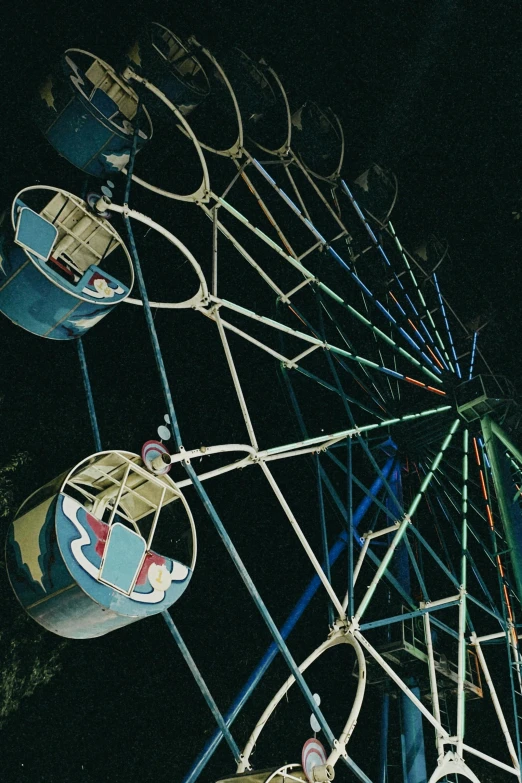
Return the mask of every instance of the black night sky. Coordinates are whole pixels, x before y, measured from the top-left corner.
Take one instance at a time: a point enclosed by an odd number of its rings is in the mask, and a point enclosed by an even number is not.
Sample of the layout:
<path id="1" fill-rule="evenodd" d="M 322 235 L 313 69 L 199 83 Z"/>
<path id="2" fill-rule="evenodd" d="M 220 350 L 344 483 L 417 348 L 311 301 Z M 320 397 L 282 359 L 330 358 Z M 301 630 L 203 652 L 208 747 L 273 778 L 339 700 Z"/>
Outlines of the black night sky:
<path id="1" fill-rule="evenodd" d="M 1 204 L 7 208 L 18 190 L 38 182 L 81 193 L 85 177 L 56 155 L 31 122 L 31 100 L 43 78 L 68 46 L 86 50 L 117 64 L 146 20 L 161 22 L 183 38 L 191 34 L 217 54 L 237 44 L 254 59 L 264 57 L 282 79 L 293 107 L 308 99 L 333 108 L 343 125 L 346 145 L 343 175 L 350 183 L 374 161 L 394 171 L 399 181 L 399 199 L 392 219 L 405 246 L 414 248 L 431 233 L 448 242 L 449 253 L 439 273 L 446 295 L 465 325 L 480 328 L 479 343 L 494 371 L 506 375 L 521 392 L 522 356 L 519 335 L 522 221 L 521 160 L 522 124 L 521 65 L 522 8 L 518 0 L 383 0 L 304 2 L 146 1 L 101 3 L 27 0 L 1 9 Z M 179 782 L 215 726 L 162 619 L 152 618 L 92 641 L 66 642 L 35 629 L 34 649 L 23 660 L 58 656 L 61 670 L 9 715 L 0 727 L 0 780 L 10 783 Z M 15 475 L 16 502 L 94 450 L 74 344 L 39 340 L 2 318 L 0 389 L 2 426 L 0 464 L 16 451 L 28 451 L 32 460 Z M 200 561 L 193 587 L 171 613 L 224 711 L 271 640 L 203 512 L 197 509 Z M 139 308 L 121 308 L 84 339 L 104 447 L 139 451 L 143 442 L 152 437 L 166 412 Z M 219 386 L 227 370 L 210 327 L 183 314 L 174 322 L 159 312 L 155 325 L 167 356 L 175 403 L 188 446 L 199 446 L 204 432 L 210 442 L 238 437 L 232 417 L 237 415 L 230 385 Z M 234 539 L 279 624 L 312 575 L 303 555 L 292 559 L 296 544 L 289 530 L 274 537 L 274 520 L 280 512 L 273 499 L 261 512 L 248 494 L 247 478 L 235 474 L 219 497 L 218 510 L 232 525 Z M 131 202 L 178 235 L 196 254 L 209 247 L 184 204 L 172 206 L 135 188 Z M 260 753 L 265 764 L 297 759 L 303 736 L 292 731 L 296 713 L 283 705 Z M 251 402 L 269 442 L 291 441 L 297 431 L 290 427 L 280 435 L 275 419 L 287 410 L 282 387 L 265 398 L 261 386 Z M 30 641 L 33 625 L 19 621 L 21 613 L 2 569 L 0 582 L 7 627 L 0 626 L 0 655 L 8 678 L 13 627 Z M 233 730 L 240 744 L 287 672 L 277 661 Z M 326 626 L 323 598 L 317 598 L 291 649 L 299 661 L 324 639 Z M 358 763 L 376 752 L 376 716 L 369 713 L 359 725 Z M 318 671 L 323 698 L 351 699 L 351 663 L 341 683 Z M 157 265 L 146 260 L 152 298 L 174 285 L 159 254 Z M 200 780 L 211 783 L 233 770 L 233 762 L 224 744 Z M 243 356 L 247 380 L 253 387 L 266 370 Z M 267 551 L 266 579 L 257 559 Z M 122 203 L 123 186 L 119 183 L 115 201 Z M 306 469 L 295 478 L 307 486 Z M 342 768 L 336 780 L 352 780 Z M 306 506 L 306 495 L 295 500 Z"/>

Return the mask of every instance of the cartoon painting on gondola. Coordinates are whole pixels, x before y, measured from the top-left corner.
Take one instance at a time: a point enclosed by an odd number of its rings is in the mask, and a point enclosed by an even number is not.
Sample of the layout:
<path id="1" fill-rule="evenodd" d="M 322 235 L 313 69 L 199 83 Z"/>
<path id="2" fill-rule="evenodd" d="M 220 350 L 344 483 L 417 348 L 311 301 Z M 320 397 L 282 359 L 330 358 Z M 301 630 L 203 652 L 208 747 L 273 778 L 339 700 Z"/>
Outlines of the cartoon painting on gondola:
<path id="1" fill-rule="evenodd" d="M 100 635 L 139 619 L 165 610 L 181 596 L 189 584 L 195 562 L 195 536 L 192 517 L 180 492 L 168 476 L 155 476 L 148 472 L 138 456 L 125 452 L 102 452 L 74 469 L 64 481 L 56 480 L 29 498 L 21 508 L 10 528 L 7 544 L 8 573 L 15 593 L 28 613 L 50 631 L 71 638 L 87 638 Z M 178 503 L 183 510 L 176 523 L 185 537 L 191 539 L 190 554 L 187 562 L 153 551 L 152 546 L 162 508 L 171 503 Z M 83 492 L 83 499 L 74 496 Z"/>

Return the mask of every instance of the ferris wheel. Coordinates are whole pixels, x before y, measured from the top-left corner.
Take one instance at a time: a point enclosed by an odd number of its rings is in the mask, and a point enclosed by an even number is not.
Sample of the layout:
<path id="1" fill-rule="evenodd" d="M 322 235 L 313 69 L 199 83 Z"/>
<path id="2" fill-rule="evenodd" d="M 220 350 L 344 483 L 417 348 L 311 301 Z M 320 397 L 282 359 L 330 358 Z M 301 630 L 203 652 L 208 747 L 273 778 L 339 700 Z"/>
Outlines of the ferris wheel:
<path id="1" fill-rule="evenodd" d="M 325 782 L 349 773 L 364 782 L 395 780 L 390 761 L 399 746 L 404 781 L 487 780 L 489 766 L 520 779 L 522 675 L 517 623 L 522 592 L 521 488 L 522 456 L 510 433 L 515 406 L 510 382 L 492 373 L 480 349 L 479 333 L 469 333 L 444 295 L 438 274 L 448 248 L 434 238 L 412 253 L 403 246 L 391 218 L 399 190 L 394 175 L 375 163 L 352 184 L 342 177 L 345 138 L 336 114 L 312 101 L 293 107 L 275 70 L 238 49 L 217 57 L 194 38 L 185 41 L 155 22 L 130 47 L 120 69 L 82 49 L 69 48 L 37 96 L 36 120 L 50 146 L 90 179 L 82 197 L 56 185 L 28 186 L 13 197 L 10 226 L 1 230 L 0 312 L 27 331 L 49 340 L 76 340 L 96 450 L 25 500 L 11 526 L 7 544 L 9 578 L 20 603 L 34 620 L 56 634 L 75 639 L 95 638 L 154 614 L 162 614 L 218 726 L 187 772 L 185 783 L 197 780 L 223 739 L 233 756 L 216 783 Z M 189 592 L 196 564 L 198 523 L 207 516 L 273 641 L 251 661 L 252 673 L 225 713 L 221 711 L 168 609 Z M 157 434 L 137 451 L 104 449 L 82 338 L 114 309 L 142 308 L 167 415 Z M 296 684 L 313 719 L 299 757 L 288 762 L 284 746 L 269 768 L 257 769 L 253 751 L 262 747 L 263 732 Z M 296 570 L 303 595 L 279 625 L 260 593 L 274 566 L 281 527 L 293 533 L 294 547 L 285 549 L 285 569 Z M 298 661 L 286 640 L 319 591 L 327 597 L 321 642 Z M 234 722 L 254 692 L 266 694 L 264 675 L 278 654 L 289 673 L 245 738 L 235 734 Z M 235 542 L 246 519 L 264 504 L 271 510 L 257 566 L 247 568 Z M 316 696 L 307 681 L 308 669 L 324 666 L 334 681 L 352 678 L 351 703 L 334 706 Z M 184 357 L 184 382 L 171 381 L 185 326 L 201 340 L 210 358 L 207 371 Z M 366 704 L 379 709 L 378 759 L 365 756 Z M 504 744 L 493 750 L 476 740 L 486 716 Z M 148 287 L 154 261 L 162 266 L 159 296 Z M 159 339 L 155 316 L 159 312 L 177 341 Z M 238 493 L 237 504 L 224 515 L 217 511 L 225 496 Z M 348 660 L 339 671 L 327 663 L 341 649 Z M 340 730 L 333 731 L 327 715 L 345 710 Z M 140 211 L 144 193 L 163 218 Z"/>

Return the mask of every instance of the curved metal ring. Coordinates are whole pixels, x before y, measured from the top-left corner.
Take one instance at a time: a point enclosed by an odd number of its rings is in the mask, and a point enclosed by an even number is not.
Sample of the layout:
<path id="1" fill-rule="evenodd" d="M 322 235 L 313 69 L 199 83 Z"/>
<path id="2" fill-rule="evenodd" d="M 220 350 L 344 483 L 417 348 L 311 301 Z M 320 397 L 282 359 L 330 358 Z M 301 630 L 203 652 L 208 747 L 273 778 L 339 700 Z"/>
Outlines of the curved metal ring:
<path id="1" fill-rule="evenodd" d="M 205 47 L 203 47 L 193 36 L 187 41 L 197 47 L 201 53 L 205 55 L 216 69 L 228 90 L 233 103 L 235 113 L 238 126 L 238 132 L 236 140 L 230 147 L 223 149 L 214 148 L 202 142 L 199 142 L 204 149 L 215 154 L 226 157 L 240 157 L 243 146 L 244 137 L 242 120 L 238 102 L 234 91 L 225 71 L 210 51 Z"/>
<path id="2" fill-rule="evenodd" d="M 114 204 L 107 202 L 108 209 L 121 214 L 128 218 L 137 220 L 155 230 L 162 235 L 172 244 L 179 249 L 190 263 L 195 271 L 200 283 L 198 291 L 191 299 L 176 303 L 162 303 L 150 302 L 150 307 L 169 308 L 167 309 L 195 308 L 209 302 L 209 295 L 207 283 L 201 267 L 193 255 L 183 242 L 162 226 L 147 216 L 137 211 L 124 206 Z M 139 305 L 143 305 L 142 300 L 128 297 L 126 301 L 132 304 Z"/>
<path id="3" fill-rule="evenodd" d="M 303 672 L 327 650 L 340 644 L 347 644 L 354 649 L 357 657 L 359 675 L 356 694 L 352 708 L 341 735 L 334 748 L 327 759 L 327 764 L 334 766 L 340 755 L 342 755 L 354 729 L 362 706 L 366 683 L 366 663 L 362 648 L 357 640 L 350 634 L 338 632 L 328 639 L 312 652 L 299 667 L 299 672 Z M 237 768 L 237 773 L 243 772 L 248 768 L 249 758 L 258 739 L 265 725 L 280 702 L 295 682 L 295 677 L 291 675 L 272 699 L 258 721 L 244 748 L 241 761 Z"/>
<path id="4" fill-rule="evenodd" d="M 330 184 L 339 178 L 344 160 L 345 145 L 344 132 L 340 121 L 337 115 L 330 109 L 331 117 L 328 119 L 332 127 L 335 127 L 332 118 L 335 120 L 339 134 L 341 149 L 338 163 L 334 171 L 328 176 L 322 175 L 312 169 L 306 162 L 300 153 L 291 149 L 291 153 L 296 163 L 301 166 L 312 176 L 317 179 L 321 180 Z M 322 114 L 326 114 L 318 107 L 317 107 Z"/>
<path id="5" fill-rule="evenodd" d="M 210 188 L 210 179 L 208 169 L 201 145 L 186 119 L 173 103 L 168 99 L 164 93 L 151 82 L 135 73 L 129 66 L 124 73 L 125 79 L 136 81 L 143 85 L 168 107 L 174 114 L 181 126 L 180 130 L 193 142 L 203 171 L 202 181 L 199 187 L 193 192 L 187 195 L 177 194 L 149 183 L 134 174 L 132 176 L 133 181 L 158 194 L 176 200 L 194 202 L 205 202 L 209 200 Z M 123 168 L 123 173 L 127 175 L 127 169 Z"/>

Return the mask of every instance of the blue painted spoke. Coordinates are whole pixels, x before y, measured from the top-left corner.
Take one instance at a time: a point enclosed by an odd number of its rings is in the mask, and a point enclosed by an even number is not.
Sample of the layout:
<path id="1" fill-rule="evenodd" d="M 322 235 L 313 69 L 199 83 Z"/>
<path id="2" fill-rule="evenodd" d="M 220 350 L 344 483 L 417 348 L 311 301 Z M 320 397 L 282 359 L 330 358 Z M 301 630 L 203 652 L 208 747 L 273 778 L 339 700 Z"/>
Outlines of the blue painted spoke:
<path id="1" fill-rule="evenodd" d="M 388 309 L 383 306 L 376 298 L 368 288 L 351 268 L 332 247 L 328 245 L 327 250 L 332 256 L 348 273 L 354 281 L 368 297 L 373 304 L 374 304 L 393 327 L 395 327 L 413 349 L 422 356 L 425 361 L 436 373 L 440 375 L 440 368 L 424 353 L 421 350 L 417 344 L 405 331 L 402 327 L 398 326 L 396 321 L 391 314 Z"/>
<path id="2" fill-rule="evenodd" d="M 468 380 L 471 380 L 473 376 L 474 363 L 477 341 L 478 333 L 476 330 L 474 333 L 471 354 L 470 365 L 469 369 Z"/>
<path id="3" fill-rule="evenodd" d="M 203 678 L 180 633 L 168 612 L 164 611 L 162 616 L 169 630 L 182 654 L 210 709 L 222 733 L 228 744 L 236 762 L 239 763 L 241 758 L 241 753 L 226 723 Z"/>
<path id="4" fill-rule="evenodd" d="M 349 266 L 341 257 L 326 241 L 311 222 L 302 213 L 299 209 L 269 175 L 264 168 L 257 160 L 252 158 L 252 162 L 258 170 L 281 196 L 291 208 L 303 221 L 315 236 L 326 248 L 335 260 L 347 271 L 357 284 L 365 290 L 372 303 L 376 304 L 376 299 Z M 440 376 L 440 369 L 434 364 L 430 358 L 419 349 L 416 343 L 407 336 L 407 340 L 414 350 L 418 352 L 433 371 Z M 394 324 L 394 320 L 388 310 L 378 303 L 378 307 L 390 323 Z M 380 247 L 379 243 L 368 224 L 368 229 L 376 247 Z M 383 333 L 372 325 L 374 332 L 382 337 Z M 363 221 L 366 221 L 357 204 L 355 204 Z M 396 344 L 388 338 L 387 343 L 393 347 Z M 405 351 L 397 346 L 404 355 L 412 359 Z M 433 378 L 438 381 L 438 377 L 434 374 Z M 428 372 L 427 368 L 423 367 L 424 372 Z M 350 308 L 355 315 L 354 308 Z M 388 265 L 390 261 L 386 258 Z M 381 247 L 382 254 L 384 252 Z"/>
<path id="5" fill-rule="evenodd" d="M 437 347 L 437 353 L 447 370 L 453 371 L 445 346 L 436 327 L 434 320 L 424 298 L 423 294 L 402 246 L 395 232 L 391 220 L 388 224 L 388 229 L 393 238 L 397 248 L 405 265 L 418 296 L 426 317 L 430 323 L 434 331 L 439 346 L 446 358 L 445 360 Z M 435 342 L 433 337 L 427 328 L 424 322 L 424 317 L 421 317 L 420 322 L 430 341 L 435 346 Z"/>
<path id="6" fill-rule="evenodd" d="M 451 332 L 443 298 L 441 293 L 436 274 L 432 275 L 436 290 L 438 296 L 445 325 L 451 350 L 455 364 L 456 372 L 459 378 L 462 377 Z"/>
<path id="7" fill-rule="evenodd" d="M 340 394 L 338 389 L 334 386 L 318 376 L 302 367 L 300 366 L 292 369 L 309 378 L 323 387 L 333 392 L 338 395 Z M 369 413 L 379 419 L 383 418 L 382 412 L 377 412 L 373 410 L 348 394 L 345 394 L 347 401 L 368 413 Z"/>

